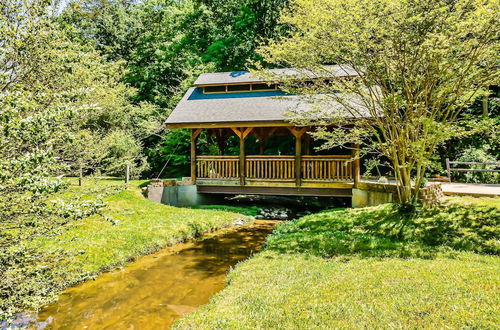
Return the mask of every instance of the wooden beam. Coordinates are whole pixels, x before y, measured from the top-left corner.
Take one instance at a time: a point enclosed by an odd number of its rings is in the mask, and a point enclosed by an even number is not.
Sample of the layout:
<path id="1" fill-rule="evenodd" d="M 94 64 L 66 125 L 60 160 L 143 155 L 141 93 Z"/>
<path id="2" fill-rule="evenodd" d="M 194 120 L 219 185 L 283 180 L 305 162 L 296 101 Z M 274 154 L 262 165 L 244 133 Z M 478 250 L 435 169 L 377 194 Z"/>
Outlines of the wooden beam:
<path id="1" fill-rule="evenodd" d="M 357 186 L 361 180 L 360 165 L 360 152 L 359 154 L 360 148 L 360 144 L 356 143 L 354 143 L 352 147 L 352 155 L 353 159 L 352 166 L 353 166 L 352 171 L 353 175 L 354 187 L 358 187 Z"/>
<path id="2" fill-rule="evenodd" d="M 197 128 L 199 129 L 193 129 L 193 133 L 194 139 L 197 139 L 202 130 L 202 128 Z"/>
<path id="3" fill-rule="evenodd" d="M 231 127 L 231 130 L 235 133 L 236 137 L 237 135 L 240 139 L 242 134 L 240 130 L 240 129 L 233 127 Z"/>
<path id="4" fill-rule="evenodd" d="M 294 133 L 296 142 L 295 147 L 295 153 L 296 151 L 295 158 L 295 174 L 296 186 L 300 188 L 301 182 L 301 167 L 302 147 L 302 143 L 301 139 L 302 135 L 303 134 L 297 135 L 296 136 Z"/>
<path id="5" fill-rule="evenodd" d="M 193 184 L 197 183 L 196 182 L 196 141 L 202 129 L 200 128 L 198 129 L 194 129 L 192 130 L 191 139 L 191 179 Z"/>
<path id="6" fill-rule="evenodd" d="M 248 135 L 249 134 L 250 134 L 253 129 L 253 127 L 249 127 L 245 129 L 242 133 L 242 138 L 246 138 Z"/>
<path id="7" fill-rule="evenodd" d="M 352 188 L 313 188 L 281 187 L 247 186 L 239 187 L 241 186 L 221 185 L 198 185 L 196 190 L 200 193 L 213 194 L 242 194 L 265 195 L 274 195 L 297 196 L 327 196 L 348 197 L 352 196 Z"/>
<path id="8" fill-rule="evenodd" d="M 287 127 L 288 130 L 296 137 L 301 137 L 301 136 L 310 128 L 306 126 L 307 127 L 297 128 L 291 127 Z"/>
<path id="9" fill-rule="evenodd" d="M 290 126 L 290 123 L 285 121 L 244 121 L 240 122 L 231 122 L 209 123 L 195 123 L 197 122 L 189 123 L 173 123 L 175 124 L 164 123 L 165 127 L 170 129 L 177 128 L 228 128 L 237 127 L 235 128 L 242 127 L 285 127 Z"/>
<path id="10" fill-rule="evenodd" d="M 239 163 L 240 173 L 240 185 L 243 186 L 245 185 L 245 138 L 242 134 L 242 136 L 240 136 L 240 153 L 239 157 L 240 165 Z"/>

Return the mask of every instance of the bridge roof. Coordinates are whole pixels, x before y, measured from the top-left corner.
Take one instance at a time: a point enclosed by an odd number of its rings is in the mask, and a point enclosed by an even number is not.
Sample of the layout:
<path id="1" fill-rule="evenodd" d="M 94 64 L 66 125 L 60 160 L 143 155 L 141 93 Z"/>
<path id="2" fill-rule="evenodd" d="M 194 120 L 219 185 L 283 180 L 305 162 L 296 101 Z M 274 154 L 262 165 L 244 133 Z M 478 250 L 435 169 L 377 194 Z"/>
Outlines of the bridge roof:
<path id="1" fill-rule="evenodd" d="M 302 79 L 315 79 L 320 78 L 343 77 L 356 76 L 357 72 L 352 67 L 345 65 L 326 65 L 320 74 L 305 70 L 300 70 L 292 68 L 274 69 L 267 70 L 270 74 L 275 76 Z M 225 84 L 241 84 L 269 82 L 269 79 L 263 79 L 254 75 L 248 71 L 235 71 L 233 72 L 205 73 L 200 75 L 195 82 L 193 86 L 227 85 Z"/>
<path id="2" fill-rule="evenodd" d="M 204 94 L 201 88 L 194 87 L 189 89 L 165 122 L 166 126 L 171 128 L 225 127 L 240 127 L 244 122 L 246 126 L 262 126 L 289 125 L 289 112 L 304 112 L 311 111 L 312 105 L 296 95 L 292 95 L 279 91 L 245 92 L 236 93 Z M 343 107 L 329 99 L 328 104 L 321 107 L 327 110 L 317 112 L 314 108 L 314 115 L 324 118 L 332 117 L 333 112 L 335 116 L 352 117 L 347 114 L 342 115 Z M 362 108 L 359 103 L 355 107 Z M 365 115 L 368 116 L 368 110 Z"/>

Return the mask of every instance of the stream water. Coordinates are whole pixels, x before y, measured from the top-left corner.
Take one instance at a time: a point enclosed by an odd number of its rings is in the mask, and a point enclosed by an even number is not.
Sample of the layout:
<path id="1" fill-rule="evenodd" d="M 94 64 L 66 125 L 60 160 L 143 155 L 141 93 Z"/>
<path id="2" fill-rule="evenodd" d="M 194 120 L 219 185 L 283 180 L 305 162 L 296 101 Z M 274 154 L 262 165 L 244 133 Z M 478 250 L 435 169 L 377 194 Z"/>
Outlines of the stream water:
<path id="1" fill-rule="evenodd" d="M 209 234 L 199 239 L 164 249 L 157 253 L 145 256 L 118 270 L 101 275 L 95 280 L 86 282 L 65 291 L 56 302 L 48 305 L 38 313 L 35 328 L 44 329 L 169 329 L 175 320 L 209 302 L 210 297 L 224 287 L 227 271 L 233 266 L 261 248 L 267 235 L 271 233 L 277 221 L 258 220 L 252 224 L 231 229 L 218 234 Z"/>

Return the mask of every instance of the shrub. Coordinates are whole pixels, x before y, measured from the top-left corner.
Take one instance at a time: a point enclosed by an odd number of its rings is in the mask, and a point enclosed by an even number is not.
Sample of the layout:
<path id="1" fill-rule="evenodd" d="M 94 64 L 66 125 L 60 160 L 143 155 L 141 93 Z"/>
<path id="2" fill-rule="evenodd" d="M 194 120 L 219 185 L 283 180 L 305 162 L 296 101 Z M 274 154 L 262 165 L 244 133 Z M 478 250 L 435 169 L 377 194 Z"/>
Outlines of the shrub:
<path id="1" fill-rule="evenodd" d="M 460 156 L 458 157 L 457 161 L 468 162 L 498 162 L 495 156 L 490 154 L 490 149 L 489 145 L 485 145 L 477 148 L 475 147 L 470 147 L 464 150 Z M 500 183 L 500 173 L 490 172 L 457 172 L 460 174 L 455 174 L 456 179 L 466 182 L 471 183 Z M 471 165 L 470 168 L 473 169 L 495 169 L 495 165 Z"/>

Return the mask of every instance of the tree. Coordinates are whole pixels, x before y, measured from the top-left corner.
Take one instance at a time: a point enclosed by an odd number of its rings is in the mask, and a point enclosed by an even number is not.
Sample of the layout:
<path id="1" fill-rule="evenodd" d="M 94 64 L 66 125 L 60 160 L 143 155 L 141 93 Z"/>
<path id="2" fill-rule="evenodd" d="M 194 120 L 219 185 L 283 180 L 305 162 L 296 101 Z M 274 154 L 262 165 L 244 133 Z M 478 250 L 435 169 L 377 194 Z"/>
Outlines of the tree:
<path id="1" fill-rule="evenodd" d="M 210 11 L 213 23 L 212 40 L 202 57 L 204 62 L 214 63 L 216 71 L 232 71 L 245 69 L 249 63 L 262 61 L 261 56 L 256 52 L 257 46 L 267 39 L 274 39 L 286 31 L 286 27 L 278 24 L 280 11 L 288 6 L 289 0 L 207 0 L 203 2 Z"/>
<path id="2" fill-rule="evenodd" d="M 404 203 L 415 203 L 430 159 L 436 146 L 453 137 L 467 133 L 470 129 L 458 118 L 462 110 L 485 92 L 488 85 L 498 84 L 499 68 L 500 11 L 495 0 L 297 0 L 293 6 L 283 14 L 282 22 L 291 26 L 290 34 L 261 48 L 260 52 L 266 61 L 278 66 L 294 66 L 303 74 L 320 78 L 330 74 L 324 64 L 342 64 L 346 70 L 354 70 L 359 76 L 351 79 L 337 79 L 326 82 L 321 78 L 311 86 L 299 86 L 289 79 L 288 89 L 302 94 L 305 99 L 316 105 L 304 114 L 293 110 L 292 120 L 303 123 L 336 124 L 341 126 L 331 131 L 321 129 L 316 132 L 316 137 L 326 139 L 325 147 L 352 142 L 372 141 L 372 145 L 392 162 L 397 181 L 399 198 Z M 346 121 L 346 116 L 354 119 Z"/>
<path id="3" fill-rule="evenodd" d="M 125 61 L 126 73 L 121 80 L 135 88 L 135 94 L 131 98 L 136 103 L 147 101 L 158 106 L 155 117 L 162 121 L 175 106 L 199 74 L 205 72 L 243 70 L 249 61 L 261 61 L 261 56 L 255 52 L 260 42 L 268 38 L 274 38 L 285 30 L 277 24 L 280 10 L 288 4 L 289 0 L 184 0 L 180 1 L 166 0 L 149 0 L 140 2 L 116 0 L 75 0 L 68 4 L 58 18 L 59 22 L 69 30 L 72 40 L 85 44 L 91 44 L 110 62 Z M 145 139 L 144 144 L 152 174 L 157 175 L 172 152 L 171 141 L 184 137 L 184 133 L 176 130 L 163 132 Z M 177 151 L 182 153 L 175 161 L 184 170 L 180 171 L 165 169 L 164 175 L 187 175 L 189 171 L 189 149 L 181 148 Z"/>
<path id="4" fill-rule="evenodd" d="M 131 104 L 129 98 L 136 92 L 120 80 L 123 75 L 122 63 L 108 61 L 88 44 L 75 42 L 68 35 L 68 30 L 61 27 L 54 18 L 50 0 L 9 0 L 0 2 L 0 274 L 0 320 L 16 312 L 19 306 L 13 304 L 20 288 L 15 283 L 23 282 L 32 290 L 28 298 L 22 300 L 25 308 L 47 292 L 37 282 L 39 274 L 60 257 L 58 250 L 49 255 L 41 253 L 29 242 L 37 237 L 56 234 L 63 226 L 96 213 L 103 204 L 100 198 L 95 200 L 66 196 L 63 200 L 59 194 L 68 186 L 61 176 L 68 173 L 68 161 L 89 168 L 102 168 L 113 175 L 128 162 L 137 175 L 145 166 L 141 140 L 147 137 L 157 126 L 156 119 L 151 114 L 157 109 L 146 103 Z M 109 188 L 102 188 L 102 192 L 109 192 Z"/>

